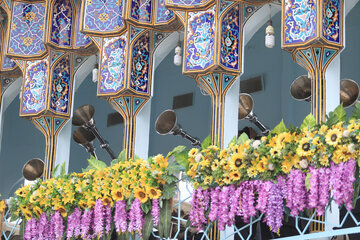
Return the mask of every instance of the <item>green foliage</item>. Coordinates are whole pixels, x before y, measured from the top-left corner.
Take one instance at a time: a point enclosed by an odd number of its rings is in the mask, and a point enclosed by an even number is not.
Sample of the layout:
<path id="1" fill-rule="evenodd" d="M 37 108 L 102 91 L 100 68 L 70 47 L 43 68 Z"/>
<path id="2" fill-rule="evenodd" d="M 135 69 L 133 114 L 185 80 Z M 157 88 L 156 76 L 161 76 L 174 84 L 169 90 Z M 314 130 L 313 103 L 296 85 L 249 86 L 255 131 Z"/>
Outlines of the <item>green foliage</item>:
<path id="1" fill-rule="evenodd" d="M 358 102 L 354 105 L 351 117 L 351 119 L 360 119 L 360 103 Z"/>
<path id="2" fill-rule="evenodd" d="M 240 145 L 238 144 L 242 144 L 245 143 L 248 139 L 249 141 L 249 138 L 247 134 L 246 133 L 242 133 L 237 140 L 236 143 L 236 144 Z"/>
<path id="3" fill-rule="evenodd" d="M 61 166 L 60 173 L 60 177 L 65 177 L 66 173 L 66 162 L 63 162 Z"/>
<path id="4" fill-rule="evenodd" d="M 111 162 L 111 166 L 113 166 L 120 162 L 126 161 L 127 160 L 126 155 L 126 149 L 123 149 L 120 153 L 118 157 L 118 158 L 112 160 Z"/>
<path id="5" fill-rule="evenodd" d="M 147 203 L 141 204 L 141 207 L 145 214 L 148 214 L 151 208 L 151 205 L 149 201 Z"/>
<path id="6" fill-rule="evenodd" d="M 54 168 L 51 174 L 51 177 L 54 178 L 56 177 L 57 172 L 59 168 L 59 167 L 58 163 Z"/>
<path id="7" fill-rule="evenodd" d="M 326 118 L 327 118 L 326 123 L 326 125 L 330 127 L 330 126 L 335 125 L 340 122 L 345 121 L 347 117 L 346 114 L 346 112 L 341 103 L 334 111 L 330 112 Z"/>
<path id="8" fill-rule="evenodd" d="M 170 183 L 172 184 L 166 184 L 164 187 L 162 194 L 163 194 L 163 198 L 166 199 L 170 199 L 175 195 L 175 191 L 177 190 L 176 184 L 174 183 Z"/>
<path id="9" fill-rule="evenodd" d="M 170 237 L 171 219 L 171 202 L 168 200 L 164 200 L 162 208 L 160 209 L 159 228 L 158 226 L 159 234 L 159 235 L 162 239 Z"/>
<path id="10" fill-rule="evenodd" d="M 97 159 L 93 156 L 91 156 L 89 160 L 88 158 L 88 161 L 90 169 L 97 170 L 101 170 L 107 167 L 106 163 Z"/>
<path id="11" fill-rule="evenodd" d="M 208 135 L 203 141 L 201 144 L 201 148 L 204 149 L 205 149 L 211 145 L 212 143 L 211 135 Z"/>
<path id="12" fill-rule="evenodd" d="M 316 120 L 312 114 L 310 112 L 310 114 L 306 116 L 306 117 L 303 121 L 300 127 L 301 131 L 302 130 L 306 128 L 309 130 L 312 130 L 316 125 Z"/>
<path id="13" fill-rule="evenodd" d="M 288 130 L 285 125 L 283 119 L 282 119 L 280 123 L 270 132 L 270 135 L 280 134 L 280 133 L 288 131 Z"/>
<path id="14" fill-rule="evenodd" d="M 175 155 L 176 162 L 186 170 L 188 170 L 189 166 L 188 154 L 188 150 L 185 150 Z"/>
<path id="15" fill-rule="evenodd" d="M 174 155 L 178 154 L 182 152 L 186 149 L 186 146 L 180 145 L 176 147 L 174 149 L 168 153 L 166 157 L 168 158 Z"/>
<path id="16" fill-rule="evenodd" d="M 149 239 L 150 236 L 152 232 L 153 226 L 153 218 L 151 214 L 152 213 L 148 213 L 147 215 L 146 213 L 145 219 L 145 223 L 142 229 L 142 235 L 143 239 Z"/>

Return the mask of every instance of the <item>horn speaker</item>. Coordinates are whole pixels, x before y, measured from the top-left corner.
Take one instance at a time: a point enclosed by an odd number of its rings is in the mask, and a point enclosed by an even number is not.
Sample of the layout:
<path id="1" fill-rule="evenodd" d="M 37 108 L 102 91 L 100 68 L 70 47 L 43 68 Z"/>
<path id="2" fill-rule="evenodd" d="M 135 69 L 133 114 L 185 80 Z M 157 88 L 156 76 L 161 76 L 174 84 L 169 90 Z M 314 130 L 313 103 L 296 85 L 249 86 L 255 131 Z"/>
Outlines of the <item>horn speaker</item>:
<path id="1" fill-rule="evenodd" d="M 100 134 L 97 128 L 96 127 L 95 122 L 93 117 L 95 113 L 95 108 L 91 105 L 83 105 L 74 111 L 73 117 L 72 120 L 72 124 L 76 126 L 80 126 L 92 132 L 94 136 L 98 139 L 100 143 L 100 147 L 106 150 L 112 159 L 115 159 L 116 157 L 109 145 L 106 141 Z"/>
<path id="2" fill-rule="evenodd" d="M 74 131 L 73 136 L 74 141 L 85 148 L 90 154 L 96 158 L 97 158 L 95 151 L 95 148 L 92 142 L 94 141 L 95 137 L 95 136 L 92 132 L 85 129 L 86 128 L 79 127 Z"/>
<path id="3" fill-rule="evenodd" d="M 270 131 L 267 127 L 260 122 L 257 117 L 253 112 L 253 105 L 254 107 L 253 98 L 248 94 L 244 93 L 240 93 L 239 98 L 238 114 L 238 118 L 239 120 L 246 119 L 255 124 L 261 131 L 263 135 L 268 135 Z"/>
<path id="4" fill-rule="evenodd" d="M 158 117 L 155 123 L 155 128 L 158 134 L 163 135 L 171 134 L 175 135 L 179 135 L 186 139 L 190 141 L 193 146 L 201 146 L 201 145 L 200 141 L 196 138 L 193 137 L 188 134 L 182 129 L 180 124 L 178 124 L 177 119 L 176 113 L 172 110 L 169 109 L 162 112 Z"/>
<path id="5" fill-rule="evenodd" d="M 359 96 L 359 86 L 354 80 L 350 79 L 342 79 L 340 82 L 340 101 L 343 105 L 344 109 L 345 108 L 349 107 L 356 103 Z M 290 88 L 290 93 L 293 98 L 300 101 L 304 101 L 311 102 L 311 79 L 304 74 L 293 81 Z"/>
<path id="6" fill-rule="evenodd" d="M 41 159 L 37 158 L 35 158 L 30 160 L 23 166 L 22 173 L 23 177 L 27 180 L 29 181 L 33 181 L 41 177 L 43 173 L 44 167 L 44 163 Z"/>

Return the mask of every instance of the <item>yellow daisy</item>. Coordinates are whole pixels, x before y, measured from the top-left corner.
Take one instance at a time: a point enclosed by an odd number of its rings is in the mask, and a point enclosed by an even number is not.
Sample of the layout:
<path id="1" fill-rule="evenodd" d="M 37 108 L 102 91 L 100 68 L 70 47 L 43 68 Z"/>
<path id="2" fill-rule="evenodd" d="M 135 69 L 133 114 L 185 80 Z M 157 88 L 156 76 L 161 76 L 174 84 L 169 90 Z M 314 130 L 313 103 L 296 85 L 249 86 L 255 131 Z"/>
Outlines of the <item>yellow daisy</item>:
<path id="1" fill-rule="evenodd" d="M 238 181 L 240 179 L 241 175 L 239 172 L 235 171 L 234 171 L 232 172 L 231 172 L 229 176 L 232 181 Z"/>
<path id="2" fill-rule="evenodd" d="M 214 160 L 211 166 L 211 170 L 214 171 L 218 170 L 219 168 L 220 163 L 219 160 L 215 159 L 217 160 Z"/>
<path id="3" fill-rule="evenodd" d="M 156 188 L 151 187 L 147 189 L 147 192 L 148 194 L 151 199 L 156 199 L 160 198 L 161 194 L 161 190 Z"/>
<path id="4" fill-rule="evenodd" d="M 213 179 L 213 177 L 211 176 L 206 176 L 204 179 L 204 184 L 209 185 L 212 183 Z"/>
<path id="5" fill-rule="evenodd" d="M 199 150 L 197 148 L 193 148 L 189 151 L 188 156 L 193 158 L 198 154 Z"/>
<path id="6" fill-rule="evenodd" d="M 309 138 L 302 138 L 299 142 L 298 148 L 296 149 L 296 153 L 300 156 L 309 156 L 313 154 L 315 150 L 311 149 L 310 140 Z"/>

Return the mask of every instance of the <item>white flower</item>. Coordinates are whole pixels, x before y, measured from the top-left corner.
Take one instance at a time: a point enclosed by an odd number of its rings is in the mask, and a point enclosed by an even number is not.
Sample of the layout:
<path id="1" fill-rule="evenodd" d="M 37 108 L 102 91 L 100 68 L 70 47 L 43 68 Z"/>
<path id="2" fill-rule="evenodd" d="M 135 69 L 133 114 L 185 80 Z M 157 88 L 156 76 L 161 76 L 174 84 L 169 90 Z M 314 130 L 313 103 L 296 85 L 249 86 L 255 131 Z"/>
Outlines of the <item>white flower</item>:
<path id="1" fill-rule="evenodd" d="M 268 168 L 271 172 L 272 171 L 275 169 L 273 164 L 271 163 L 268 164 Z"/>
<path id="2" fill-rule="evenodd" d="M 202 159 L 202 155 L 203 154 L 199 153 L 195 156 L 195 159 L 194 159 L 196 162 L 200 162 Z"/>
<path id="3" fill-rule="evenodd" d="M 353 143 L 349 144 L 348 149 L 348 150 L 351 154 L 355 152 L 356 150 L 355 151 L 355 146 Z"/>
<path id="4" fill-rule="evenodd" d="M 257 149 L 261 143 L 261 141 L 260 140 L 256 140 L 252 143 L 252 147 L 255 149 Z"/>
<path id="5" fill-rule="evenodd" d="M 345 137 L 349 137 L 350 136 L 350 132 L 348 130 L 344 130 L 343 133 L 344 138 Z"/>
<path id="6" fill-rule="evenodd" d="M 307 159 L 302 159 L 299 163 L 300 167 L 304 169 L 306 169 L 308 167 L 308 163 Z"/>

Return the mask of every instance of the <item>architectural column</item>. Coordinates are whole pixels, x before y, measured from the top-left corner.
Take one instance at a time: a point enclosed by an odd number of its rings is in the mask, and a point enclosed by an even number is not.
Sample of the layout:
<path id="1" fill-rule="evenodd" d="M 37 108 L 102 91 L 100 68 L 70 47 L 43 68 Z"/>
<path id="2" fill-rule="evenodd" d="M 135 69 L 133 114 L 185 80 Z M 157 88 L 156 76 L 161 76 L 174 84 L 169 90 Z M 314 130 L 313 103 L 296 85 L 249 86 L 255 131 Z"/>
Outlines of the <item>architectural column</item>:
<path id="1" fill-rule="evenodd" d="M 311 111 L 318 123 L 325 121 L 326 112 L 330 110 L 326 105 L 327 99 L 333 97 L 333 93 L 325 91 L 330 89 L 327 85 L 336 83 L 340 89 L 339 80 L 326 81 L 325 73 L 329 65 L 335 57 L 339 54 L 343 47 L 344 37 L 344 2 L 341 0 L 319 0 L 315 1 L 299 0 L 285 0 L 282 6 L 282 47 L 287 51 L 291 52 L 295 62 L 302 66 L 310 73 L 312 81 L 312 104 Z M 340 91 L 336 91 L 338 96 Z"/>
<path id="2" fill-rule="evenodd" d="M 22 71 L 23 79 L 20 108 L 20 116 L 29 119 L 44 135 L 46 140 L 45 163 L 43 179 L 49 178 L 55 165 L 60 162 L 68 162 L 68 156 L 63 159 L 56 161 L 59 147 L 59 137 L 62 133 L 63 128 L 70 117 L 73 93 L 73 77 L 76 69 L 83 61 L 84 57 L 75 55 L 75 52 L 80 52 L 84 55 L 93 53 L 94 48 L 91 39 L 78 31 L 80 2 L 76 4 L 71 0 L 53 0 L 49 1 L 37 1 L 31 2 L 11 1 L 11 15 L 6 52 L 7 56 L 15 60 Z M 70 137 L 67 141 L 61 141 L 62 148 L 69 148 Z M 68 130 L 65 135 L 69 137 Z"/>
<path id="3" fill-rule="evenodd" d="M 151 90 L 153 74 L 153 56 L 158 36 L 157 31 L 173 31 L 178 29 L 180 25 L 172 11 L 167 10 L 162 4 L 162 0 L 148 1 L 128 1 L 125 6 L 125 2 L 104 2 L 100 0 L 88 0 L 84 6 L 83 11 L 82 28 L 83 32 L 90 36 L 97 45 L 100 51 L 98 85 L 97 96 L 108 101 L 112 107 L 122 115 L 125 124 L 124 139 L 124 146 L 127 158 L 132 158 L 137 152 L 146 153 L 148 146 L 136 144 L 135 136 L 149 137 L 149 131 L 143 130 L 139 135 L 139 130 L 136 126 L 137 122 L 143 120 L 138 117 L 146 118 L 146 124 L 150 124 L 150 111 L 145 115 L 139 114 L 145 104 L 151 97 L 152 92 Z M 109 14 L 105 9 L 118 9 L 117 14 Z M 126 25 L 123 19 L 128 23 Z M 142 154 L 142 157 L 147 157 Z"/>

